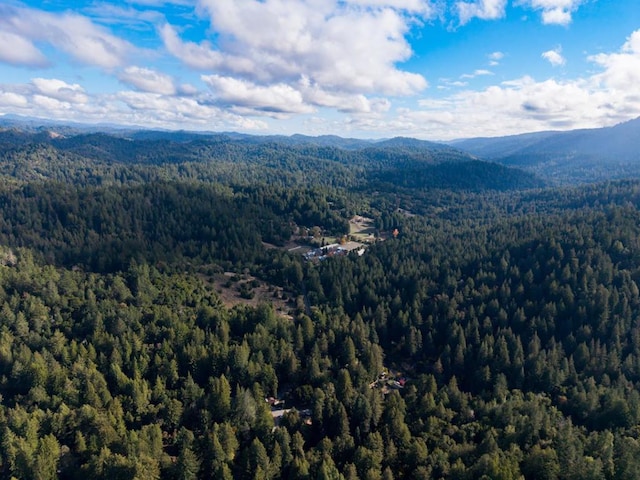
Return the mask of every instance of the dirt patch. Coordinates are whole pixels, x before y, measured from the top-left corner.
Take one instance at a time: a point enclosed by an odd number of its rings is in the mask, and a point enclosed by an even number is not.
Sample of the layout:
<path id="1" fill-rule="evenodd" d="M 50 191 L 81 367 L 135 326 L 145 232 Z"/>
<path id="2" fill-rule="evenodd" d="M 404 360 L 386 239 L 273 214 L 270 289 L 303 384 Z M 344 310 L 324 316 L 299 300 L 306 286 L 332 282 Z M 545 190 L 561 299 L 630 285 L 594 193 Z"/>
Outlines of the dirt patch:
<path id="1" fill-rule="evenodd" d="M 354 237 L 359 241 L 373 241 L 375 238 L 376 229 L 375 227 L 374 220 L 370 218 L 359 216 L 355 216 L 349 220 L 350 236 Z"/>
<path id="2" fill-rule="evenodd" d="M 202 277 L 216 292 L 225 306 L 225 307 L 230 308 L 237 305 L 247 305 L 255 307 L 260 304 L 272 304 L 276 313 L 286 318 L 293 318 L 296 303 L 294 298 L 291 293 L 286 291 L 280 287 L 269 284 L 250 275 L 246 274 L 239 274 L 230 272 L 211 274 Z"/>

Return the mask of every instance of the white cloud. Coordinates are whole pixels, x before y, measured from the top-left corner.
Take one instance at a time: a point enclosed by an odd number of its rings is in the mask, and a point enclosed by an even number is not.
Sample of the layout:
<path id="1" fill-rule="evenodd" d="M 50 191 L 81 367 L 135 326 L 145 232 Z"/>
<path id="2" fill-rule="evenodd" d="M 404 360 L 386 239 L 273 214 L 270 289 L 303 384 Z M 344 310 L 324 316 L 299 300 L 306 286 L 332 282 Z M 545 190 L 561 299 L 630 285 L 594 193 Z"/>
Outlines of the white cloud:
<path id="1" fill-rule="evenodd" d="M 122 116 L 123 120 L 118 123 L 175 128 L 175 125 L 182 125 L 197 130 L 211 130 L 232 128 L 246 130 L 261 130 L 268 126 L 263 121 L 247 118 L 194 99 L 196 98 L 173 97 L 145 92 L 120 92 L 113 96 L 105 99 L 105 104 L 112 106 L 124 105 L 126 108 L 119 107 L 116 112 L 109 112 L 108 117 L 116 115 Z"/>
<path id="2" fill-rule="evenodd" d="M 219 67 L 222 61 L 222 55 L 218 52 L 212 50 L 209 42 L 204 42 L 199 45 L 193 42 L 182 42 L 174 28 L 167 24 L 159 28 L 159 33 L 163 41 L 166 48 L 170 53 L 190 67 L 204 70 L 215 69 Z"/>
<path id="3" fill-rule="evenodd" d="M 504 17 L 507 0 L 476 0 L 472 2 L 457 1 L 455 5 L 458 13 L 460 24 L 463 25 L 475 18 L 486 20 L 496 19 Z"/>
<path id="4" fill-rule="evenodd" d="M 499 51 L 495 51 L 488 55 L 489 61 L 490 59 L 489 65 L 492 66 L 497 66 L 504 57 L 504 53 Z"/>
<path id="5" fill-rule="evenodd" d="M 49 99 L 53 99 L 57 101 L 73 104 L 83 104 L 88 102 L 89 98 L 82 87 L 77 84 L 70 84 L 58 79 L 32 78 L 32 84 L 35 88 L 36 94 Z"/>
<path id="6" fill-rule="evenodd" d="M 151 9 L 137 9 L 130 6 L 116 5 L 118 4 L 102 2 L 103 3 L 94 3 L 82 9 L 83 13 L 90 15 L 93 20 L 101 24 L 110 24 L 127 25 L 128 28 L 143 29 L 152 29 L 151 24 L 160 22 L 164 19 L 164 15 L 159 11 Z"/>
<path id="7" fill-rule="evenodd" d="M 201 0 L 198 7 L 210 17 L 212 31 L 217 34 L 215 46 L 205 41 L 198 43 L 182 41 L 173 27 L 165 25 L 160 31 L 167 50 L 190 67 L 213 71 L 222 75 L 241 75 L 244 79 L 260 84 L 292 83 L 305 76 L 325 90 L 358 94 L 411 95 L 427 87 L 427 82 L 421 75 L 401 70 L 396 65 L 410 58 L 412 50 L 405 38 L 414 20 L 427 18 L 433 11 L 430 2 L 414 0 L 355 0 L 351 1 L 303 0 L 249 0 L 242 2 L 230 0 Z"/>
<path id="8" fill-rule="evenodd" d="M 436 7 L 432 1 L 426 0 L 350 0 L 346 3 L 353 5 L 357 5 L 365 7 L 392 8 L 412 13 L 418 14 L 424 17 L 432 17 L 436 12 Z"/>
<path id="9" fill-rule="evenodd" d="M 314 83 L 307 77 L 303 76 L 300 80 L 289 85 L 282 83 L 262 85 L 228 76 L 212 75 L 204 75 L 200 78 L 209 86 L 214 94 L 216 104 L 232 108 L 237 112 L 254 115 L 264 115 L 282 118 L 291 114 L 308 113 L 315 111 L 316 107 L 321 107 L 334 109 L 344 113 L 365 114 L 379 114 L 388 111 L 390 107 L 390 101 L 384 98 L 369 98 L 362 94 L 355 94 L 323 89 L 321 85 Z"/>
<path id="10" fill-rule="evenodd" d="M 179 94 L 189 96 L 193 96 L 197 94 L 198 94 L 198 89 L 194 86 L 190 84 L 181 84 L 178 88 L 178 90 Z"/>
<path id="11" fill-rule="evenodd" d="M 471 74 L 463 74 L 459 77 L 462 79 L 469 79 L 474 78 L 480 76 L 486 76 L 495 75 L 491 71 L 484 69 L 477 69 Z"/>
<path id="12" fill-rule="evenodd" d="M 125 0 L 126 3 L 150 7 L 161 7 L 167 5 L 189 6 L 192 5 L 192 0 Z"/>
<path id="13" fill-rule="evenodd" d="M 33 102 L 34 106 L 38 107 L 41 109 L 51 111 L 57 111 L 61 112 L 69 110 L 70 106 L 68 102 L 63 102 L 55 98 L 48 96 L 44 95 L 34 94 L 31 98 L 31 102 Z"/>
<path id="14" fill-rule="evenodd" d="M 127 56 L 137 50 L 131 44 L 111 34 L 103 28 L 96 25 L 85 17 L 74 13 L 68 13 L 56 14 L 34 9 L 13 7 L 6 5 L 0 7 L 0 30 L 3 34 L 19 41 L 19 45 L 26 48 L 30 54 L 22 60 L 30 59 L 31 63 L 25 63 L 34 67 L 42 66 L 42 60 L 33 44 L 38 43 L 47 43 L 66 53 L 79 62 L 109 69 L 123 64 Z"/>
<path id="15" fill-rule="evenodd" d="M 568 25 L 572 20 L 572 14 L 585 0 L 521 0 L 520 3 L 528 6 L 534 9 L 542 11 L 542 19 L 544 24 L 549 24 Z"/>
<path id="16" fill-rule="evenodd" d="M 26 97 L 17 93 L 8 91 L 0 91 L 0 107 L 14 107 L 23 108 L 28 107 L 29 103 Z"/>
<path id="17" fill-rule="evenodd" d="M 251 82 L 231 77 L 216 75 L 202 75 L 202 79 L 213 91 L 218 102 L 231 107 L 239 107 L 243 111 L 250 110 L 278 116 L 283 114 L 300 113 L 309 113 L 314 109 L 305 103 L 301 93 L 292 87 L 283 83 L 266 86 L 257 85 Z"/>
<path id="18" fill-rule="evenodd" d="M 0 84 L 0 108 L 2 112 L 72 120 L 170 128 L 177 126 L 196 130 L 276 128 L 266 122 L 301 115 L 289 124 L 289 128 L 311 125 L 336 131 L 387 136 L 398 134 L 438 139 L 479 135 L 501 135 L 526 131 L 591 127 L 615 123 L 640 115 L 640 30 L 632 34 L 618 51 L 587 57 L 597 71 L 575 80 L 538 80 L 525 76 L 474 92 L 464 79 L 492 75 L 491 70 L 479 69 L 462 77 L 438 80 L 446 98 L 424 98 L 417 108 L 409 108 L 414 99 L 393 98 L 423 92 L 428 83 L 422 75 L 406 70 L 402 64 L 414 54 L 407 40 L 414 26 L 436 14 L 433 6 L 445 3 L 414 0 L 244 0 L 200 0 L 199 13 L 210 18 L 210 39 L 185 40 L 186 33 L 166 23 L 157 28 L 166 51 L 203 75 L 180 86 L 177 79 L 157 69 L 130 65 L 126 60 L 135 48 L 78 14 L 54 14 L 0 5 L 0 60 L 18 66 L 45 66 L 44 52 L 56 48 L 77 61 L 101 67 L 127 84 L 127 90 L 110 95 L 87 92 L 80 76 L 57 79 L 36 78 L 23 85 Z M 505 1 L 465 1 L 448 2 L 462 18 L 496 18 L 503 14 Z M 522 0 L 548 18 L 559 12 L 570 16 L 581 3 L 571 0 Z M 541 54 L 554 66 L 565 61 L 559 48 Z M 498 51 L 488 54 L 481 66 L 495 65 L 506 56 Z M 316 121 L 326 109 L 333 115 L 320 126 Z M 22 48 L 12 51 L 1 39 L 7 39 Z"/>
<path id="19" fill-rule="evenodd" d="M 553 80 L 538 82 L 528 76 L 512 81 L 493 86 L 481 91 L 464 91 L 441 100 L 425 99 L 420 102 L 421 110 L 404 112 L 398 119 L 399 124 L 406 122 L 407 128 L 414 131 L 409 133 L 425 135 L 418 130 L 429 131 L 430 137 L 443 139 L 476 136 L 494 136 L 552 129 L 563 129 L 588 127 L 602 121 L 603 115 L 612 113 L 602 111 L 603 106 L 611 100 L 605 92 L 593 91 L 583 82 L 560 82 Z"/>
<path id="20" fill-rule="evenodd" d="M 552 50 L 546 51 L 541 54 L 541 57 L 548 61 L 554 67 L 558 66 L 562 66 L 566 64 L 566 59 L 562 56 L 561 51 L 561 47 L 556 47 L 558 48 Z"/>
<path id="21" fill-rule="evenodd" d="M 572 20 L 572 14 L 586 0 L 514 0 L 514 4 L 524 6 L 541 11 L 542 19 L 542 23 L 547 24 L 568 25 Z M 459 19 L 460 25 L 464 25 L 475 18 L 486 20 L 493 20 L 505 17 L 505 11 L 508 0 L 473 0 L 471 1 L 456 1 L 454 7 Z"/>
<path id="22" fill-rule="evenodd" d="M 120 80 L 132 86 L 141 91 L 166 95 L 174 95 L 177 90 L 172 77 L 151 69 L 134 66 L 126 68 L 119 76 Z"/>
<path id="23" fill-rule="evenodd" d="M 604 71 L 598 74 L 593 77 L 594 81 L 599 85 L 613 89 L 625 91 L 630 93 L 637 92 L 637 85 L 640 84 L 640 30 L 637 30 L 628 38 L 619 53 L 605 54 L 600 54 L 589 57 L 589 60 L 603 67 Z"/>
<path id="24" fill-rule="evenodd" d="M 37 47 L 29 40 L 17 34 L 0 30 L 0 61 L 19 66 L 19 65 L 35 67 L 43 67 L 48 65 L 47 59 Z"/>
<path id="25" fill-rule="evenodd" d="M 640 54 L 640 30 L 636 30 L 638 31 L 633 32 L 622 47 L 622 51 L 627 53 L 634 54 Z"/>
<path id="26" fill-rule="evenodd" d="M 304 77 L 298 83 L 298 87 L 305 101 L 315 106 L 332 108 L 341 112 L 362 114 L 371 113 L 380 113 L 388 111 L 390 107 L 390 102 L 386 99 L 380 98 L 374 99 L 370 99 L 363 95 L 357 94 L 344 94 L 323 90 L 318 84 L 312 84 L 308 78 Z"/>
<path id="27" fill-rule="evenodd" d="M 88 95 L 81 86 L 54 79 L 33 79 L 29 85 L 16 85 L 0 84 L 0 109 L 5 113 L 14 113 L 36 117 L 92 123 L 114 123 L 141 127 L 174 128 L 178 125 L 195 130 L 263 130 L 268 127 L 264 121 L 248 118 L 210 104 L 200 99 L 192 97 L 169 96 L 146 92 L 125 91 L 114 94 Z"/>
<path id="28" fill-rule="evenodd" d="M 637 87 L 640 82 L 640 29 L 631 35 L 618 52 L 591 56 L 587 59 L 601 68 L 600 72 L 581 78 L 570 80 L 547 79 L 542 81 L 526 76 L 492 86 L 480 91 L 466 90 L 460 91 L 441 99 L 425 98 L 419 102 L 419 109 L 404 108 L 396 111 L 397 115 L 393 118 L 385 118 L 373 123 L 368 119 L 358 124 L 358 118 L 350 119 L 349 128 L 384 132 L 388 135 L 413 135 L 434 139 L 446 139 L 477 136 L 499 136 L 533 131 L 590 128 L 614 124 L 640 116 L 640 97 Z"/>
<path id="29" fill-rule="evenodd" d="M 544 10 L 542 14 L 543 23 L 547 24 L 568 25 L 572 21 L 572 17 L 570 11 L 559 8 L 555 8 L 548 10 Z"/>

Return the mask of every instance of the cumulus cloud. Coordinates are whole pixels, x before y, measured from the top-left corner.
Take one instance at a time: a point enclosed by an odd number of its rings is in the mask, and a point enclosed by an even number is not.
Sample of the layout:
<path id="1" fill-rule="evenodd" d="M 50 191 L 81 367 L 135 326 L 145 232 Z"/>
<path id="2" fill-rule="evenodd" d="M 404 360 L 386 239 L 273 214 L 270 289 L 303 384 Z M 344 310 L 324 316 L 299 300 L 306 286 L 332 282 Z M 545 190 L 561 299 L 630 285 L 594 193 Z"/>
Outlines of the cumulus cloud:
<path id="1" fill-rule="evenodd" d="M 39 117 L 68 118 L 69 111 L 79 115 L 85 108 L 92 108 L 89 96 L 79 84 L 70 84 L 60 79 L 34 78 L 29 84 L 15 85 L 0 85 L 0 109 L 6 113 L 15 113 Z"/>
<path id="2" fill-rule="evenodd" d="M 600 72 L 581 78 L 570 80 L 547 79 L 542 81 L 526 76 L 494 85 L 480 91 L 464 90 L 442 99 L 424 98 L 420 103 L 420 110 L 407 109 L 400 111 L 397 117 L 388 123 L 387 127 L 394 130 L 394 134 L 417 135 L 428 134 L 430 138 L 443 139 L 476 136 L 494 136 L 542 130 L 588 128 L 622 122 L 640 116 L 640 97 L 637 93 L 637 86 L 640 82 L 640 29 L 631 35 L 618 52 L 591 56 L 587 59 L 600 68 Z M 553 59 L 556 55 L 546 55 L 547 60 Z M 551 50 L 560 56 L 559 51 Z"/>
<path id="3" fill-rule="evenodd" d="M 264 130 L 268 125 L 263 121 L 245 117 L 210 104 L 202 99 L 192 97 L 163 95 L 156 93 L 133 91 L 124 91 L 113 94 L 105 94 L 93 95 L 86 93 L 82 87 L 76 84 L 68 84 L 60 79 L 34 79 L 28 84 L 20 85 L 0 84 L 0 110 L 6 113 L 15 113 L 29 116 L 59 119 L 65 121 L 76 121 L 94 123 L 110 122 L 141 127 L 173 128 L 179 124 L 194 130 L 238 129 L 243 130 Z"/>
<path id="4" fill-rule="evenodd" d="M 172 77 L 151 69 L 134 66 L 126 67 L 119 77 L 121 81 L 130 85 L 141 91 L 166 95 L 172 95 L 176 94 L 177 90 Z"/>
<path id="5" fill-rule="evenodd" d="M 212 29 L 216 34 L 216 45 L 203 41 L 199 43 L 183 41 L 171 25 L 162 26 L 160 32 L 167 50 L 190 67 L 214 71 L 222 75 L 235 75 L 257 84 L 272 84 L 297 82 L 303 75 L 324 89 L 359 94 L 411 95 L 427 87 L 427 83 L 422 75 L 401 70 L 396 65 L 410 58 L 412 50 L 405 38 L 413 21 L 429 17 L 432 13 L 431 3 L 423 0 L 362 0 L 342 1 L 312 0 L 250 0 L 243 2 L 228 0 L 201 0 L 198 7 L 209 17 Z"/>
<path id="6" fill-rule="evenodd" d="M 209 42 L 202 42 L 202 44 L 197 44 L 193 42 L 183 42 L 179 37 L 175 29 L 167 23 L 159 29 L 159 33 L 169 53 L 178 58 L 188 66 L 196 69 L 209 70 L 218 68 L 222 62 L 222 56 L 219 52 L 212 50 Z"/>
<path id="7" fill-rule="evenodd" d="M 556 47 L 558 48 L 552 50 L 546 51 L 541 54 L 541 57 L 548 61 L 553 67 L 565 65 L 566 59 L 562 56 L 561 51 L 561 47 Z"/>
<path id="8" fill-rule="evenodd" d="M 480 91 L 465 90 L 440 100 L 427 98 L 420 102 L 421 110 L 405 110 L 398 118 L 398 126 L 405 122 L 407 130 L 405 134 L 423 134 L 428 130 L 431 138 L 440 139 L 479 136 L 498 136 L 533 131 L 589 127 L 602 121 L 603 117 L 613 112 L 602 110 L 611 99 L 606 92 L 591 90 L 587 84 L 581 81 L 561 82 L 552 79 L 539 82 L 530 77 L 524 77 L 492 86 Z"/>
<path id="9" fill-rule="evenodd" d="M 41 67 L 47 66 L 48 62 L 46 58 L 38 48 L 29 40 L 15 33 L 0 30 L 0 61 L 8 63 L 12 65 L 20 66 Z"/>
<path id="10" fill-rule="evenodd" d="M 549 24 L 568 25 L 572 20 L 572 14 L 585 0 L 521 0 L 521 3 L 534 9 L 542 11 L 542 20 L 544 24 Z"/>
<path id="11" fill-rule="evenodd" d="M 252 59 L 240 57 L 223 53 L 213 49 L 211 43 L 205 40 L 199 43 L 187 41 L 182 41 L 175 28 L 168 24 L 164 24 L 159 29 L 159 34 L 168 52 L 190 68 L 204 71 L 221 70 L 226 73 L 237 74 L 244 74 L 248 75 L 257 73 L 257 65 Z"/>
<path id="12" fill-rule="evenodd" d="M 387 99 L 381 98 L 370 99 L 363 95 L 359 94 L 355 95 L 323 90 L 321 86 L 312 83 L 307 77 L 303 77 L 297 85 L 305 101 L 317 107 L 323 107 L 332 108 L 345 113 L 369 114 L 370 113 L 382 113 L 388 111 L 390 107 L 390 103 Z"/>
<path id="13" fill-rule="evenodd" d="M 69 84 L 61 80 L 57 79 L 34 78 L 31 83 L 34 87 L 35 94 L 43 97 L 61 102 L 66 102 L 72 104 L 80 104 L 87 103 L 89 98 L 82 87 L 78 84 Z"/>
<path id="14" fill-rule="evenodd" d="M 40 10 L 5 5 L 0 7 L 0 35 L 17 41 L 19 45 L 27 49 L 19 58 L 21 64 L 36 67 L 42 66 L 42 55 L 33 44 L 40 43 L 47 43 L 66 53 L 80 63 L 106 68 L 113 68 L 123 64 L 127 55 L 137 50 L 131 44 L 111 34 L 105 29 L 94 24 L 87 18 L 77 14 L 68 12 L 63 14 L 45 12 Z M 4 58 L 8 57 L 5 52 Z"/>
<path id="15" fill-rule="evenodd" d="M 23 108 L 28 107 L 29 104 L 27 98 L 23 95 L 14 92 L 8 91 L 0 91 L 0 107 L 12 107 Z"/>
<path id="16" fill-rule="evenodd" d="M 460 24 L 463 25 L 475 18 L 477 18 L 485 20 L 496 19 L 504 17 L 507 0 L 476 0 L 472 2 L 457 1 L 455 5 L 458 13 Z"/>
<path id="17" fill-rule="evenodd" d="M 632 54 L 636 54 L 636 55 L 640 53 L 640 30 L 639 30 L 632 33 L 623 46 L 622 49 L 623 52 Z"/>
<path id="18" fill-rule="evenodd" d="M 629 37 L 619 52 L 610 54 L 601 54 L 590 56 L 589 60 L 605 69 L 593 77 L 594 81 L 599 85 L 630 92 L 637 91 L 637 86 L 640 81 L 640 30 L 637 30 Z"/>
<path id="19" fill-rule="evenodd" d="M 257 85 L 251 82 L 231 77 L 216 75 L 202 75 L 202 79 L 213 91 L 216 99 L 220 104 L 241 109 L 247 109 L 274 114 L 308 113 L 314 110 L 305 103 L 301 93 L 293 87 L 282 83 L 266 86 Z"/>
<path id="20" fill-rule="evenodd" d="M 128 123 L 134 125 L 152 125 L 160 127 L 173 127 L 177 124 L 186 125 L 193 129 L 208 130 L 231 128 L 246 130 L 261 130 L 267 127 L 266 122 L 245 117 L 217 107 L 195 98 L 177 97 L 164 96 L 147 92 L 136 92 L 127 91 L 118 93 L 112 97 L 107 99 L 108 105 L 118 107 L 116 112 L 109 112 L 108 116 L 120 115 L 123 119 L 118 123 Z"/>
<path id="21" fill-rule="evenodd" d="M 475 92 L 464 80 L 493 73 L 483 68 L 458 78 L 439 80 L 440 88 L 450 90 L 443 99 L 424 98 L 418 108 L 408 108 L 412 100 L 390 98 L 423 93 L 428 83 L 421 74 L 407 70 L 403 64 L 414 54 L 407 40 L 413 27 L 438 15 L 434 7 L 448 3 L 460 20 L 501 18 L 507 0 L 456 0 L 451 2 L 414 0 L 199 0 L 198 12 L 210 22 L 210 38 L 187 39 L 187 31 L 163 22 L 156 27 L 166 52 L 200 74 L 191 85 L 179 85 L 176 78 L 157 69 L 128 64 L 127 60 L 136 48 L 76 13 L 50 13 L 0 4 L 0 61 L 13 65 L 39 67 L 47 65 L 43 53 L 52 47 L 81 63 L 96 66 L 116 75 L 128 90 L 110 94 L 87 92 L 80 77 L 69 79 L 36 78 L 23 85 L 0 84 L 0 108 L 2 112 L 72 120 L 170 128 L 178 124 L 191 130 L 265 129 L 270 118 L 282 119 L 302 114 L 312 127 L 388 136 L 398 134 L 440 139 L 479 135 L 499 135 L 557 128 L 581 128 L 615 123 L 640 115 L 640 95 L 636 94 L 640 78 L 640 30 L 631 34 L 619 50 L 587 57 L 597 71 L 575 80 L 537 80 L 531 77 L 516 78 Z M 565 23 L 581 2 L 573 0 L 519 0 L 521 4 L 541 11 L 544 23 Z M 551 65 L 561 65 L 564 59 L 560 47 L 541 54 Z M 484 63 L 495 67 L 506 55 L 499 51 L 488 54 Z M 318 122 L 324 108 L 345 114 Z M 128 12 L 111 11 L 114 19 Z M 155 4 L 164 0 L 141 0 Z"/>

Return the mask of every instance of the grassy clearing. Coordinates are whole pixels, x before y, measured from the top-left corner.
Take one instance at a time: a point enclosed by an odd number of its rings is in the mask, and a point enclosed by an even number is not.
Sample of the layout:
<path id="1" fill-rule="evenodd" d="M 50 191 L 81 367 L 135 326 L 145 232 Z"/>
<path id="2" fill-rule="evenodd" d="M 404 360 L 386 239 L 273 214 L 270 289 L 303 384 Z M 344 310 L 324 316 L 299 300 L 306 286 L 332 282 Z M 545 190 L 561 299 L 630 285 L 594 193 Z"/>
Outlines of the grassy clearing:
<path id="1" fill-rule="evenodd" d="M 231 308 L 237 305 L 247 305 L 255 307 L 260 304 L 272 304 L 277 314 L 287 318 L 293 318 L 292 314 L 295 307 L 295 301 L 290 292 L 286 292 L 280 287 L 269 284 L 250 275 L 244 274 L 238 274 L 231 272 L 224 272 L 203 277 L 204 279 L 216 292 L 225 306 Z"/>

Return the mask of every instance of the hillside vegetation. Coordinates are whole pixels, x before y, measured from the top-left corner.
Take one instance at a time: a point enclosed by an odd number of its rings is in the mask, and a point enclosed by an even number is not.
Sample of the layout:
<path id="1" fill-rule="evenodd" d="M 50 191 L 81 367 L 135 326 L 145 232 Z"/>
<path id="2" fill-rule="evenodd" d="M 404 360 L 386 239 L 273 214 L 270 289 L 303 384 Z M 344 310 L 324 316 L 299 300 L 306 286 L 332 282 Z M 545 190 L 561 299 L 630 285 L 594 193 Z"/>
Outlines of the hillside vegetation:
<path id="1" fill-rule="evenodd" d="M 551 189 L 532 174 L 477 159 L 450 148 L 398 138 L 378 146 L 348 141 L 341 146 L 319 145 L 304 137 L 291 140 L 156 134 L 53 136 L 13 130 L 0 135 L 0 478 L 77 479 L 306 479 L 619 480 L 640 478 L 640 181 L 633 180 Z M 364 216 L 376 239 L 364 252 L 306 262 L 292 245 L 311 247 L 326 238 L 348 239 L 350 218 Z M 291 315 L 282 315 L 270 302 L 225 306 L 212 279 L 226 274 L 241 296 L 251 297 L 252 281 L 290 306 Z"/>
<path id="2" fill-rule="evenodd" d="M 610 127 L 559 132 L 541 132 L 504 137 L 468 139 L 452 142 L 453 146 L 472 153 L 480 158 L 523 169 L 532 173 L 554 184 L 570 184 L 640 177 L 640 118 Z"/>

